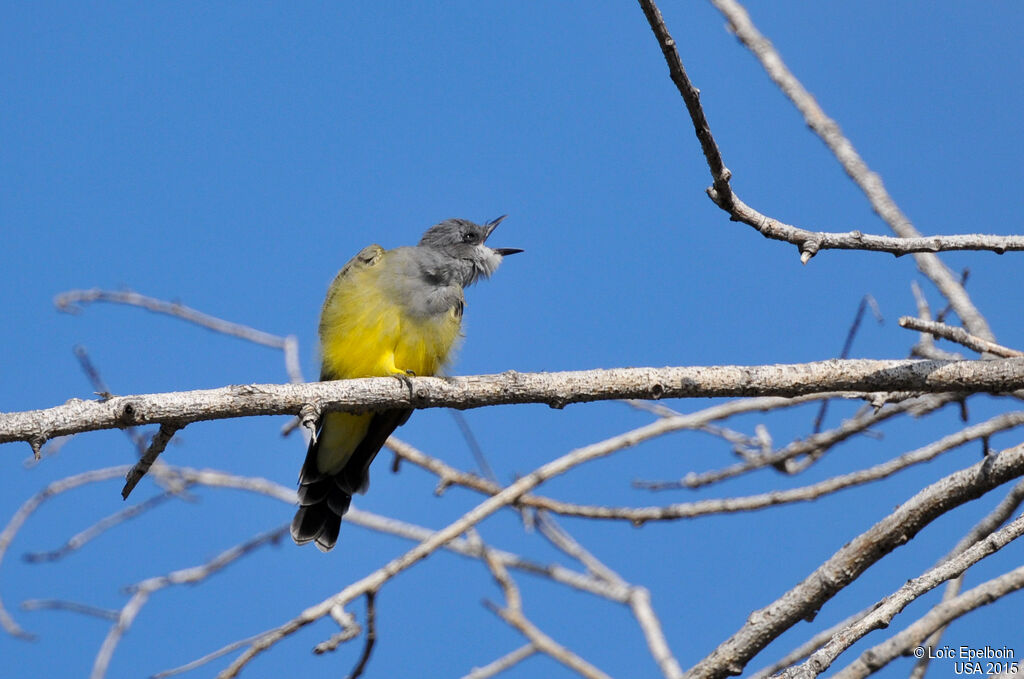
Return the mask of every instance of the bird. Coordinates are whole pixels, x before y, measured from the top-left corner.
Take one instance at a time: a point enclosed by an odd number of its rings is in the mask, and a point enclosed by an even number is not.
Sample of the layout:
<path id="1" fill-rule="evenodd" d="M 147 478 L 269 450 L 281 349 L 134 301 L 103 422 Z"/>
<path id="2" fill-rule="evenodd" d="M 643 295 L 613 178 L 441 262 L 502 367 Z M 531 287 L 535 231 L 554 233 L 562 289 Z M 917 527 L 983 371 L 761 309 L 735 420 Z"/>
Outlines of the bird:
<path id="1" fill-rule="evenodd" d="M 448 219 L 428 228 L 416 246 L 405 246 L 387 250 L 376 244 L 368 245 L 343 266 L 328 289 L 319 320 L 321 360 L 320 381 L 393 375 L 407 381 L 408 377 L 437 375 L 449 362 L 462 336 L 461 327 L 465 304 L 464 289 L 495 272 L 504 257 L 523 251 L 515 248 L 491 248 L 485 243 L 506 215 L 480 225 L 465 219 Z M 299 546 L 313 541 L 321 552 L 329 551 L 336 545 L 343 515 L 348 511 L 353 494 L 367 492 L 370 464 L 393 431 L 408 420 L 413 409 L 397 408 L 365 413 L 327 412 L 320 417 L 300 472 L 298 493 L 299 507 L 289 528 L 293 539 Z"/>

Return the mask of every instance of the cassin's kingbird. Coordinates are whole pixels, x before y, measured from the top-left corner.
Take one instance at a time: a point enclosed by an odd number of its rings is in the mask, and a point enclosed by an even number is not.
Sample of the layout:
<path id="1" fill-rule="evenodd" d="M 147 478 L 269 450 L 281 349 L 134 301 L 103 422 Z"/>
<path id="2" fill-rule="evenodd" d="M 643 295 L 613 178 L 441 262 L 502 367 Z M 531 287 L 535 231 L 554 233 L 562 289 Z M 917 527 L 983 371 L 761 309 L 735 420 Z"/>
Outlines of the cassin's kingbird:
<path id="1" fill-rule="evenodd" d="M 486 240 L 504 217 L 481 225 L 462 219 L 449 219 L 428 229 L 417 246 L 386 250 L 375 244 L 363 249 L 341 269 L 330 286 L 321 312 L 319 330 L 322 358 L 320 381 L 377 376 L 435 375 L 446 363 L 459 337 L 464 307 L 464 288 L 496 271 L 503 257 L 522 250 L 487 247 Z M 367 491 L 369 466 L 389 435 L 410 417 L 412 409 L 395 409 L 372 413 L 358 414 L 335 412 L 323 414 L 300 473 L 298 495 L 300 507 L 291 524 L 291 536 L 299 545 L 314 541 L 322 552 L 335 547 L 343 514 L 349 509 L 352 493 Z"/>

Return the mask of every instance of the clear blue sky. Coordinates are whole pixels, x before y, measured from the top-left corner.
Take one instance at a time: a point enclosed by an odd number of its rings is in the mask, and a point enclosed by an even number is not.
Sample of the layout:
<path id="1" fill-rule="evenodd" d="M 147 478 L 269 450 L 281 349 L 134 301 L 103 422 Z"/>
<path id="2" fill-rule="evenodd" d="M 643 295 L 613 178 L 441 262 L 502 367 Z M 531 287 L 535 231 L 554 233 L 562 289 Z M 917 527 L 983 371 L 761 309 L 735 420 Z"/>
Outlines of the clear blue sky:
<path id="1" fill-rule="evenodd" d="M 71 288 L 130 288 L 272 332 L 300 337 L 305 375 L 315 376 L 315 322 L 326 285 L 347 258 L 372 241 L 387 247 L 413 243 L 427 226 L 453 215 L 480 220 L 508 213 L 495 244 L 527 250 L 470 293 L 458 374 L 628 366 L 800 362 L 836 356 L 861 296 L 874 294 L 887 322 L 865 322 L 853 356 L 902 358 L 915 339 L 895 319 L 914 310 L 909 282 L 920 279 L 910 258 L 831 252 L 801 267 L 795 250 L 729 221 L 703 194 L 709 175 L 656 43 L 636 3 L 5 3 L 0 4 L 0 411 L 40 408 L 92 395 L 71 350 L 84 344 L 114 393 L 147 393 L 286 379 L 278 353 L 134 309 L 94 305 L 75 317 L 55 312 L 52 297 Z M 1018 3 L 761 3 L 750 5 L 754 20 L 863 155 L 922 233 L 1021 232 L 1022 5 Z M 930 481 L 978 460 L 977 445 L 892 480 L 805 506 L 646 527 L 566 522 L 566 526 L 629 581 L 649 586 L 675 653 L 686 668 L 833 552 Z M 19 561 L 23 552 L 48 549 L 123 505 L 115 481 L 59 497 L 32 516 L 0 569 L 0 596 L 39 641 L 31 644 L 0 636 L 3 676 L 85 676 L 109 624 L 67 613 L 19 611 L 24 598 L 65 598 L 116 609 L 126 584 L 190 565 L 292 516 L 283 503 L 210 489 L 109 533 L 62 563 L 30 566 Z M 811 229 L 888 233 L 856 189 L 708 3 L 664 1 L 662 8 L 743 200 L 772 216 Z M 115 654 L 109 677 L 146 677 L 288 619 L 399 554 L 409 545 L 348 525 L 329 556 L 287 543 L 260 552 L 199 587 L 162 591 L 149 604 Z M 379 640 L 367 676 L 457 676 L 522 644 L 521 640 L 479 604 L 501 596 L 480 564 L 440 553 L 388 585 L 378 597 Z M 597 503 L 638 504 L 743 494 L 810 481 L 892 457 L 958 428 L 953 411 L 847 443 L 804 478 L 780 480 L 773 471 L 698 493 L 650 496 L 628 486 L 635 478 L 673 478 L 733 461 L 725 444 L 703 435 L 674 436 L 603 461 L 544 488 L 555 497 Z M 553 411 L 541 406 L 488 408 L 465 414 L 500 477 L 507 481 L 571 449 L 648 421 L 622 404 L 606 403 Z M 522 575 L 526 611 L 544 630 L 614 676 L 658 675 L 626 610 Z M 284 417 L 194 424 L 164 456 L 171 463 L 223 469 L 293 484 L 304 453 L 300 440 L 278 436 Z M 995 501 L 995 496 L 940 520 L 767 652 L 766 661 L 928 568 Z M 131 461 L 133 452 L 120 431 L 82 435 L 35 469 L 23 468 L 28 445 L 0 447 L 0 517 L 5 518 L 42 485 L 73 473 Z M 441 528 L 480 499 L 458 489 L 437 500 L 432 478 L 408 465 L 395 476 L 382 458 L 358 507 Z M 946 261 L 971 270 L 969 290 L 1003 344 L 1024 347 L 1022 255 L 957 254 Z M 341 676 L 350 670 L 362 646 L 315 658 L 308 649 L 335 630 L 323 622 L 253 663 L 244 676 Z M 1021 661 L 1020 594 L 951 629 L 948 642 L 1016 646 Z M 473 461 L 449 413 L 419 412 L 398 435 L 459 468 Z M 481 525 L 485 540 L 545 560 L 559 556 L 508 515 Z M 808 432 L 812 410 L 767 421 L 777 444 Z M 1023 548 L 1014 544 L 973 575 L 974 583 L 1020 564 Z M 570 676 L 550 660 L 533 658 L 507 677 Z M 979 401 L 972 419 L 1009 406 Z M 156 490 L 145 480 L 131 500 L 140 502 Z M 763 417 L 731 423 L 749 433 Z M 905 660 L 882 676 L 906 676 Z M 706 406 L 701 401 L 671 404 L 685 411 Z"/>

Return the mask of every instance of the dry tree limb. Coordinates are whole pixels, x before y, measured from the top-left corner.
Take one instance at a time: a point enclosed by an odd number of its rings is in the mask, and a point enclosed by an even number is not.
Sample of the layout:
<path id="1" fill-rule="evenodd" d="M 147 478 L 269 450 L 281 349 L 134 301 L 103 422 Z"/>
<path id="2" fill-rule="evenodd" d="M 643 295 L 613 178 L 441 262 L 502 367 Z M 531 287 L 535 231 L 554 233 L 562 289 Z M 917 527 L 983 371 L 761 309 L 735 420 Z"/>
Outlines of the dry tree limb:
<path id="1" fill-rule="evenodd" d="M 768 679 L 781 671 L 806 658 L 832 638 L 836 633 L 854 623 L 872 610 L 868 607 L 852 615 L 826 629 L 819 632 L 771 665 L 750 675 L 749 679 Z"/>
<path id="2" fill-rule="evenodd" d="M 990 604 L 1002 597 L 1024 588 L 1024 565 L 1014 570 L 987 581 L 950 600 L 940 603 L 908 627 L 888 640 L 864 651 L 855 661 L 832 676 L 836 679 L 862 679 L 919 645 L 931 634 L 958 618 L 982 606 Z"/>
<path id="3" fill-rule="evenodd" d="M 901 414 L 912 412 L 917 416 L 937 409 L 957 399 L 953 394 L 934 394 L 887 405 L 873 412 L 866 412 L 844 421 L 836 428 L 798 440 L 770 453 L 750 458 L 721 469 L 701 473 L 691 472 L 678 481 L 670 482 L 658 482 L 653 489 L 658 490 L 670 489 L 674 487 L 695 489 L 716 483 L 769 466 L 780 467 L 792 474 L 803 469 L 793 468 L 789 463 L 798 456 L 819 457 L 830 448 L 855 435 L 864 433 L 877 424 Z M 645 484 L 649 489 L 653 484 Z"/>
<path id="4" fill-rule="evenodd" d="M 376 590 L 370 590 L 365 594 L 366 602 L 366 627 L 367 633 L 363 651 L 353 671 L 349 674 L 347 679 L 357 679 L 363 674 L 373 650 L 376 640 L 376 607 L 375 602 L 376 594 Z"/>
<path id="5" fill-rule="evenodd" d="M 471 558 L 482 558 L 484 549 L 488 549 L 508 567 L 550 579 L 555 582 L 621 603 L 629 603 L 630 592 L 627 587 L 613 584 L 557 564 L 544 564 L 458 537 L 446 545 L 446 549 Z M 291 505 L 297 500 L 294 489 L 257 477 L 245 477 L 209 469 L 194 469 L 183 467 L 167 467 L 166 472 L 176 475 L 186 487 L 193 485 L 243 490 L 273 498 Z M 62 493 L 87 484 L 123 477 L 130 467 L 126 465 L 87 472 L 52 483 L 24 503 L 0 534 L 0 564 L 12 540 L 30 515 L 45 501 Z M 428 539 L 435 532 L 427 528 L 353 508 L 346 516 L 346 521 L 364 528 L 418 542 Z M 102 520 L 75 536 L 93 538 L 95 534 L 140 513 L 129 508 Z M 26 638 L 33 638 L 13 621 L 0 600 L 0 625 L 11 635 Z M 261 635 L 257 635 L 241 643 L 237 642 L 206 656 L 204 663 L 252 642 Z M 87 541 L 71 539 L 55 552 L 60 552 L 81 547 Z M 191 668 L 203 662 L 195 661 L 186 666 Z M 171 493 L 165 493 L 154 498 L 161 498 Z"/>
<path id="6" fill-rule="evenodd" d="M 919 269 L 929 278 L 951 305 L 971 333 L 991 342 L 995 339 L 984 317 L 972 303 L 963 285 L 946 265 L 933 253 L 939 249 L 956 249 L 970 242 L 977 249 L 985 249 L 1000 253 L 1011 249 L 1019 250 L 1024 237 L 1018 236 L 1005 237 L 976 235 L 923 238 L 886 190 L 880 176 L 869 168 L 843 133 L 837 123 L 826 115 L 813 97 L 787 67 L 769 40 L 757 30 L 745 9 L 735 0 L 710 0 L 726 18 L 733 32 L 759 61 L 768 75 L 801 113 L 806 123 L 822 140 L 835 156 L 844 170 L 863 192 L 874 210 L 890 227 L 898 237 L 895 241 L 924 246 L 899 252 L 890 250 L 895 254 L 912 253 Z M 811 257 L 822 246 L 816 239 L 801 244 L 802 257 Z M 766 220 L 755 211 L 745 216 L 759 224 Z M 853 231 L 853 240 L 870 238 Z M 739 202 L 733 199 L 726 204 L 732 206 Z"/>
<path id="7" fill-rule="evenodd" d="M 972 466 L 949 475 L 926 487 L 868 530 L 849 542 L 800 583 L 774 602 L 752 613 L 741 628 L 689 671 L 688 676 L 698 679 L 718 679 L 741 672 L 749 660 L 774 639 L 801 620 L 817 613 L 821 606 L 877 561 L 912 538 L 934 519 L 1008 481 L 1024 474 L 1024 444 L 991 455 Z"/>
<path id="8" fill-rule="evenodd" d="M 1017 509 L 1024 501 L 1024 480 L 1016 484 L 998 506 L 980 521 L 956 544 L 952 550 L 939 561 L 940 564 L 958 555 L 977 542 L 987 537 L 1012 516 Z M 963 573 L 946 584 L 942 598 L 943 602 L 953 599 L 960 594 L 963 583 Z M 922 679 L 931 660 L 926 653 L 916 663 L 910 674 L 910 679 Z M 923 645 L 934 648 L 938 646 L 945 630 L 944 625 L 931 634 Z"/>
<path id="9" fill-rule="evenodd" d="M 620 575 L 597 558 L 545 512 L 538 512 L 537 525 L 542 534 L 556 547 L 585 566 L 588 573 L 618 588 L 624 588 L 629 591 L 628 604 L 645 638 L 652 656 L 667 679 L 681 679 L 683 675 L 681 667 L 672 653 L 664 634 L 660 620 L 654 611 L 649 592 L 646 588 L 629 584 Z"/>
<path id="10" fill-rule="evenodd" d="M 839 655 L 871 631 L 888 627 L 894 617 L 914 600 L 948 580 L 959 576 L 972 565 L 999 550 L 1010 542 L 1024 534 L 1024 515 L 1013 522 L 974 544 L 960 554 L 931 569 L 920 576 L 909 581 L 901 588 L 878 603 L 871 612 L 834 636 L 831 640 L 800 665 L 789 669 L 782 673 L 782 679 L 811 679 L 828 669 Z"/>
<path id="11" fill-rule="evenodd" d="M 651 521 L 687 519 L 716 514 L 752 511 L 790 503 L 811 501 L 837 491 L 883 479 L 911 466 L 931 460 L 941 454 L 975 440 L 984 439 L 996 433 L 1024 425 L 1024 411 L 1015 411 L 998 415 L 986 421 L 965 428 L 922 447 L 868 468 L 832 477 L 810 485 L 746 496 L 717 498 L 658 506 L 636 507 L 616 507 L 604 505 L 582 505 L 526 493 L 517 501 L 518 505 L 531 507 L 564 516 L 610 520 L 625 520 L 638 525 Z M 490 495 L 500 493 L 503 487 L 469 473 L 459 471 L 405 443 L 392 438 L 386 445 L 402 458 L 439 476 L 439 487 L 457 485 Z"/>
<path id="12" fill-rule="evenodd" d="M 163 452 L 174 435 L 181 427 L 174 425 L 162 423 L 157 433 L 153 438 L 149 446 L 138 461 L 131 469 L 126 476 L 126 481 L 121 492 L 122 497 L 125 501 L 137 484 L 157 460 L 158 456 Z"/>
<path id="13" fill-rule="evenodd" d="M 621 449 L 637 445 L 658 434 L 659 428 L 654 423 L 572 451 L 541 466 L 484 501 L 455 521 L 374 572 L 349 585 L 333 596 L 304 610 L 301 614 L 277 627 L 269 630 L 256 641 L 227 668 L 218 675 L 219 679 L 228 679 L 234 676 L 256 656 L 269 648 L 279 641 L 327 615 L 334 606 L 343 605 L 368 591 L 379 589 L 384 583 L 444 546 L 505 506 L 514 505 L 521 496 L 550 479 L 580 465 L 612 454 Z"/>
<path id="14" fill-rule="evenodd" d="M 253 635 L 253 636 L 238 640 L 209 654 L 178 667 L 156 673 L 151 676 L 151 679 L 163 679 L 190 671 L 199 667 L 227 654 L 252 643 L 258 639 L 260 635 Z"/>
<path id="15" fill-rule="evenodd" d="M 175 302 L 170 302 L 140 294 L 129 290 L 113 291 L 95 288 L 88 290 L 71 290 L 57 295 L 54 299 L 54 303 L 58 310 L 74 314 L 80 312 L 80 305 L 98 302 L 116 303 L 142 308 L 155 313 L 170 315 L 219 333 L 231 336 L 261 345 L 282 350 L 285 357 L 286 371 L 292 383 L 300 383 L 304 381 L 301 371 L 297 338 L 293 335 L 282 337 L 240 324 L 227 321 Z"/>
<path id="16" fill-rule="evenodd" d="M 106 672 L 117 645 L 151 595 L 157 591 L 173 585 L 192 584 L 203 580 L 265 544 L 275 543 L 287 533 L 288 526 L 286 525 L 257 536 L 222 552 L 209 561 L 199 566 L 178 570 L 163 576 L 153 577 L 131 587 L 132 596 L 121 610 L 117 620 L 106 636 L 95 659 L 90 679 L 101 679 L 106 676 Z"/>
<path id="17" fill-rule="evenodd" d="M 483 667 L 474 668 L 466 675 L 461 679 L 488 679 L 510 668 L 536 653 L 538 649 L 531 643 L 512 651 Z"/>
<path id="18" fill-rule="evenodd" d="M 22 602 L 20 606 L 22 610 L 30 611 L 35 610 L 62 610 L 116 622 L 119 617 L 119 611 L 65 600 L 41 599 L 31 599 Z"/>
<path id="19" fill-rule="evenodd" d="M 521 597 L 517 586 L 499 560 L 495 559 L 485 552 L 484 561 L 502 590 L 506 600 L 505 609 L 492 604 L 491 610 L 523 635 L 537 651 L 545 654 L 588 679 L 611 679 L 608 675 L 554 640 L 543 632 L 527 619 L 523 613 Z"/>
<path id="20" fill-rule="evenodd" d="M 725 166 L 699 100 L 699 90 L 691 83 L 659 9 L 653 0 L 640 0 L 640 4 L 666 59 L 672 79 L 684 100 L 712 175 L 713 185 L 706 191 L 716 204 L 730 214 L 731 219 L 748 224 L 768 238 L 793 243 L 799 247 L 804 264 L 821 249 L 843 249 L 885 252 L 897 255 L 955 250 L 986 250 L 995 252 L 1024 251 L 1024 236 L 1003 236 L 979 234 L 921 237 L 884 191 L 879 178 L 868 170 L 834 122 L 824 116 L 813 99 L 787 70 L 769 42 L 756 32 L 744 10 L 734 2 L 711 0 L 728 19 L 737 35 L 761 60 L 771 77 L 807 116 L 806 99 L 817 110 L 818 116 L 808 117 L 808 124 L 823 137 L 858 184 L 871 188 L 865 190 L 875 209 L 887 222 L 899 224 L 901 228 L 894 227 L 898 237 L 868 235 L 861 232 L 833 233 L 810 231 L 769 218 L 741 201 L 729 185 L 732 174 Z M 936 258 L 934 263 L 918 264 L 930 278 L 939 278 L 946 284 L 938 286 L 945 295 L 950 287 L 938 271 L 943 266 Z M 952 295 L 962 304 L 961 296 L 969 303 L 961 289 L 961 295 Z"/>
<path id="21" fill-rule="evenodd" d="M 59 560 L 78 549 L 108 530 L 178 496 L 178 491 L 165 491 L 138 504 L 129 506 L 98 521 L 86 529 L 69 538 L 65 543 L 54 549 L 48 551 L 27 553 L 22 556 L 24 560 L 30 562 L 49 562 Z"/>
<path id="22" fill-rule="evenodd" d="M 0 534 L 0 562 L 1 564 L 13 539 L 30 515 L 45 501 L 59 494 L 87 484 L 122 476 L 130 469 L 129 465 L 120 466 L 86 472 L 50 483 L 22 504 L 10 519 Z M 22 629 L 13 619 L 0 601 L 0 624 L 7 633 L 18 638 L 33 639 L 33 635 Z"/>
<path id="23" fill-rule="evenodd" d="M 979 353 L 988 353 L 1002 357 L 1024 357 L 1024 352 L 1006 347 L 996 343 L 972 335 L 962 328 L 933 321 L 924 320 L 908 316 L 899 318 L 899 326 L 934 336 L 943 338 L 960 344 Z"/>
<path id="24" fill-rule="evenodd" d="M 911 348 L 910 356 L 933 360 L 962 360 L 963 358 L 960 354 L 943 350 L 935 346 L 933 336 L 925 332 L 921 332 L 917 343 Z M 923 321 L 931 321 L 932 319 L 930 307 L 920 287 L 916 281 L 911 281 L 911 289 L 917 306 L 918 318 Z"/>
<path id="25" fill-rule="evenodd" d="M 340 645 L 357 637 L 361 633 L 362 628 L 356 620 L 354 615 L 344 610 L 344 607 L 338 606 L 331 610 L 330 616 L 341 627 L 341 631 L 333 635 L 328 639 L 316 645 L 312 651 L 316 654 L 321 654 L 335 651 Z"/>
<path id="26" fill-rule="evenodd" d="M 725 396 L 794 396 L 839 391 L 869 392 L 976 393 L 1008 393 L 1024 388 L 1024 358 L 1009 358 L 986 361 L 836 360 L 786 365 L 637 368 L 539 373 L 507 372 L 495 375 L 460 377 L 367 378 L 300 384 L 252 384 L 193 391 L 121 396 L 103 401 L 72 400 L 63 405 L 41 410 L 0 413 L 0 442 L 28 441 L 39 447 L 49 438 L 73 433 L 153 423 L 182 426 L 199 421 L 261 415 L 298 414 L 309 403 L 318 403 L 323 411 L 359 412 L 397 407 L 452 407 L 462 409 L 498 404 L 543 403 L 559 409 L 570 403 L 633 398 L 650 399 Z"/>

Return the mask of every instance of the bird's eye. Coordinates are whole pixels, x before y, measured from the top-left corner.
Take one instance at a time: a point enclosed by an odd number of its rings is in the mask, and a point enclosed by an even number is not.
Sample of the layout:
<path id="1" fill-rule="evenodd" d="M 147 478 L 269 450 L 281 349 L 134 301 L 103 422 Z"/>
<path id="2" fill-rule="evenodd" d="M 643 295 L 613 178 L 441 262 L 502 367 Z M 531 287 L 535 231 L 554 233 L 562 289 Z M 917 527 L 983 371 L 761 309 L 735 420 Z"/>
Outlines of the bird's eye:
<path id="1" fill-rule="evenodd" d="M 476 233 L 468 232 L 463 235 L 463 239 L 462 239 L 464 243 L 474 243 L 476 240 Z"/>

